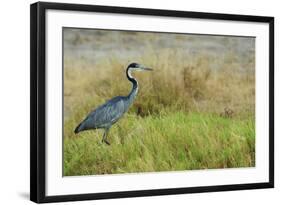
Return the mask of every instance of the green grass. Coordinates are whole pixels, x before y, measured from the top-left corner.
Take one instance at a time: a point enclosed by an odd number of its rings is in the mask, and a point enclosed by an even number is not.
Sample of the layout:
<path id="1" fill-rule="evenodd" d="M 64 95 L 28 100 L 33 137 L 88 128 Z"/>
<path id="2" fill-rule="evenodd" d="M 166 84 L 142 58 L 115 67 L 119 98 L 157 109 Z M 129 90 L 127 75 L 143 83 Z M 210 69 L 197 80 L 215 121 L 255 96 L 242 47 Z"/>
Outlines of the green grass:
<path id="1" fill-rule="evenodd" d="M 144 118 L 132 113 L 127 114 L 115 125 L 111 128 L 108 139 L 111 143 L 111 146 L 101 143 L 102 135 L 102 130 L 89 131 L 83 132 L 78 135 L 74 135 L 73 130 L 79 119 L 71 118 L 65 122 L 64 145 L 64 175 L 68 176 L 79 175 L 112 174 L 120 173 L 147 172 L 183 170 L 243 167 L 248 167 L 255 166 L 255 125 L 253 117 L 239 118 L 228 118 L 213 114 L 179 111 L 175 112 L 170 111 L 164 112 L 155 115 L 149 115 Z"/>

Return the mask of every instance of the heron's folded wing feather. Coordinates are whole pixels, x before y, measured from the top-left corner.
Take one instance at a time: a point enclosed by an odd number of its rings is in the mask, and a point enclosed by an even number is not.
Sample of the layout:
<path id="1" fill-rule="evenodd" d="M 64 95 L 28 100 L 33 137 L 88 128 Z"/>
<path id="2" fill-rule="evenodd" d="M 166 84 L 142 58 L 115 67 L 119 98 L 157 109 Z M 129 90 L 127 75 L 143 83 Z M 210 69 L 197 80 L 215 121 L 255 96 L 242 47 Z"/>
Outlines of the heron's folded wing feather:
<path id="1" fill-rule="evenodd" d="M 105 127 L 109 126 L 117 121 L 124 113 L 125 109 L 124 102 L 122 97 L 115 97 L 96 109 L 88 116 L 88 120 L 90 125 L 95 128 Z"/>

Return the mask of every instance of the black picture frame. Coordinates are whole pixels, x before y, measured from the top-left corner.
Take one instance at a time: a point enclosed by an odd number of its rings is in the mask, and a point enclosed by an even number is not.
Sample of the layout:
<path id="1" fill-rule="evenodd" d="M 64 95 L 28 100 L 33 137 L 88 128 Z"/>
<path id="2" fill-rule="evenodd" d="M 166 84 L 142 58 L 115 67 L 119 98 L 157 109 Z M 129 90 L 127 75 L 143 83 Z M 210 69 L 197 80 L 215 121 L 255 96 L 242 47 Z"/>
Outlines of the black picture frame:
<path id="1" fill-rule="evenodd" d="M 115 198 L 148 196 L 208 192 L 252 189 L 269 188 L 274 188 L 274 18 L 272 17 L 210 13 L 165 10 L 103 6 L 74 4 L 37 2 L 30 6 L 30 199 L 35 202 L 39 203 L 84 200 L 91 200 Z M 74 11 L 98 12 L 105 13 L 130 14 L 187 18 L 238 21 L 257 22 L 261 22 L 269 24 L 269 89 L 269 182 L 257 183 L 224 185 L 216 186 L 209 186 L 185 188 L 178 188 L 130 191 L 82 194 L 51 196 L 46 196 L 46 183 L 45 179 L 46 173 L 46 167 L 45 162 L 46 140 L 45 136 L 46 132 L 45 122 L 46 112 L 46 86 L 45 75 L 46 73 L 45 60 L 46 11 L 47 9 Z"/>

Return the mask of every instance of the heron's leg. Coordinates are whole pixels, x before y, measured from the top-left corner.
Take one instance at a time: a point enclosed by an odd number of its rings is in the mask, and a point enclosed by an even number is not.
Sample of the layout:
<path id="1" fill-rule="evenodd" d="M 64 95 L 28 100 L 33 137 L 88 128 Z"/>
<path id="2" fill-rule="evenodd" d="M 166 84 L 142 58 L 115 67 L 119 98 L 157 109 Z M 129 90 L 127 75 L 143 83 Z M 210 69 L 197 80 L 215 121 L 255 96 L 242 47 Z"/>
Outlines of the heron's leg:
<path id="1" fill-rule="evenodd" d="M 102 142 L 104 142 L 108 145 L 110 145 L 110 144 L 107 140 L 107 135 L 109 131 L 109 128 L 105 128 L 105 131 L 103 135 Z"/>

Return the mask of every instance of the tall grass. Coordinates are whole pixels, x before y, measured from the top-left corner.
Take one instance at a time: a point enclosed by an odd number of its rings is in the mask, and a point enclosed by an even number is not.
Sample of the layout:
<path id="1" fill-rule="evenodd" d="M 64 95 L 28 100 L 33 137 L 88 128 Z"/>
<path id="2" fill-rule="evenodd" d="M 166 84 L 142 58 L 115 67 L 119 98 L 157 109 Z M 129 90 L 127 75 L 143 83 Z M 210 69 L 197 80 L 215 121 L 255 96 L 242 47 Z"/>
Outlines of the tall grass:
<path id="1" fill-rule="evenodd" d="M 223 113 L 225 108 L 232 109 L 237 116 L 254 115 L 255 95 L 255 85 L 254 72 L 246 73 L 241 73 L 239 70 L 242 65 L 233 66 L 227 59 L 214 68 L 209 65 L 213 65 L 217 58 L 208 56 L 185 56 L 183 52 L 166 49 L 156 53 L 152 52 L 135 58 L 134 61 L 141 62 L 154 69 L 153 73 L 134 73 L 139 82 L 140 88 L 138 96 L 130 112 L 134 112 L 139 111 L 139 115 L 157 114 L 163 109 L 167 109 L 216 113 L 218 114 Z M 64 81 L 65 113 L 71 113 L 80 106 L 90 103 L 91 108 L 117 95 L 127 95 L 131 88 L 130 82 L 126 79 L 125 70 L 130 61 L 115 58 L 113 56 L 109 59 L 105 59 L 94 65 L 81 65 L 81 61 L 77 62 L 73 62 L 68 59 L 65 60 Z"/>
<path id="2" fill-rule="evenodd" d="M 65 133 L 70 137 L 65 139 L 64 163 L 64 174 L 68 176 L 77 175 L 109 174 L 116 173 L 143 172 L 202 169 L 237 167 L 247 167 L 255 165 L 255 134 L 254 123 L 252 119 L 241 120 L 225 118 L 213 115 L 194 113 L 187 114 L 180 112 L 168 112 L 155 116 L 151 115 L 144 118 L 139 117 L 135 114 L 128 114 L 125 119 L 120 120 L 119 126 L 115 126 L 111 129 L 109 137 L 110 146 L 101 143 L 101 138 L 102 132 L 97 131 L 87 132 L 78 137 L 73 135 L 73 132 Z M 74 122 L 66 125 L 69 130 L 75 126 Z"/>

